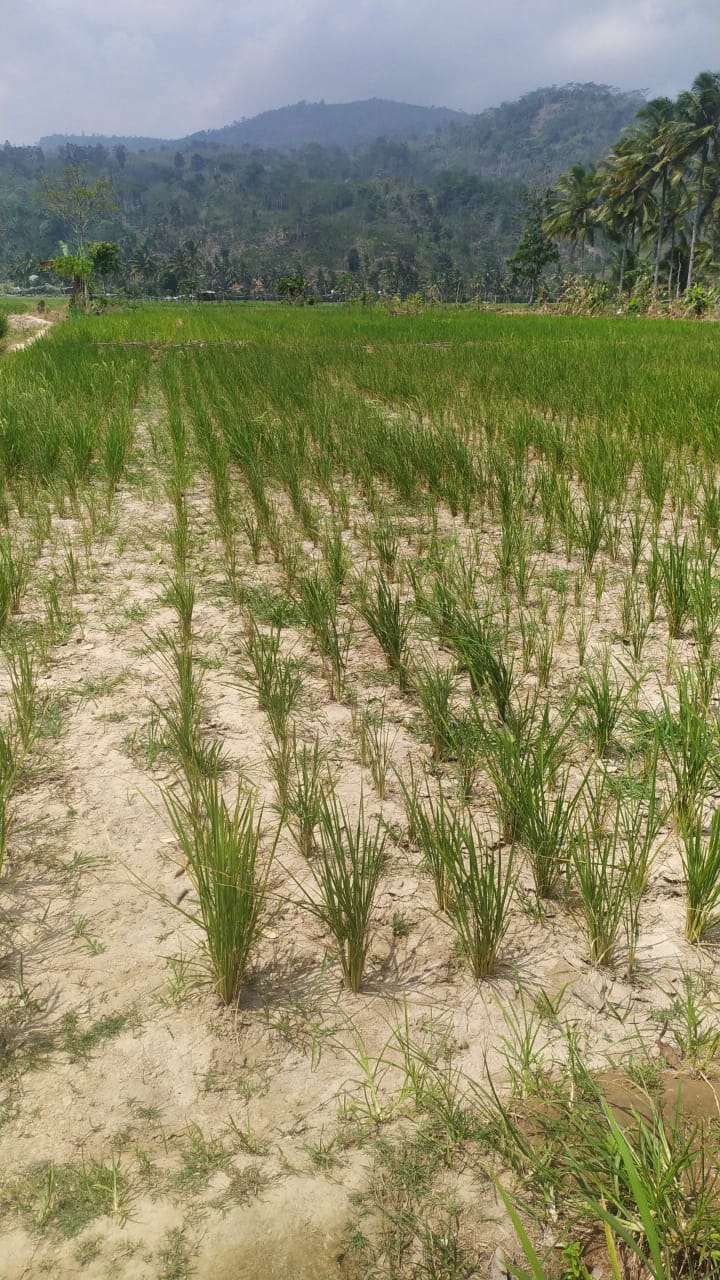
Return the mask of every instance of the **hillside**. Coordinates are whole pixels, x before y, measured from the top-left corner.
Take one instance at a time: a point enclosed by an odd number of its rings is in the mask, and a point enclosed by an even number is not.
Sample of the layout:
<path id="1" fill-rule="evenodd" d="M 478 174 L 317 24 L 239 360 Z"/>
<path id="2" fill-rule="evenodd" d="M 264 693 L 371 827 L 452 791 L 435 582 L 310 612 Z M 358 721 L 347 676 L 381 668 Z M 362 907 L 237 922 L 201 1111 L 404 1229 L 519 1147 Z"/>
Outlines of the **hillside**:
<path id="1" fill-rule="evenodd" d="M 266 149 L 291 150 L 313 145 L 353 150 L 369 144 L 380 136 L 398 138 L 423 137 L 455 121 L 461 122 L 468 118 L 463 113 L 446 108 L 427 107 L 374 98 L 367 100 L 337 104 L 300 102 L 262 113 L 217 129 L 201 130 L 175 140 L 94 135 L 50 135 L 41 139 L 38 145 L 44 150 L 57 150 L 69 144 L 75 146 L 104 146 L 110 148 L 120 145 L 133 152 L 195 146 L 203 143 L 230 147 L 255 146 Z"/>
<path id="2" fill-rule="evenodd" d="M 244 297 L 271 292 L 279 275 L 302 274 L 314 282 L 321 297 L 338 285 L 338 272 L 349 276 L 351 288 L 407 293 L 432 283 L 441 297 L 455 298 L 481 287 L 493 292 L 507 275 L 505 261 L 519 240 L 523 189 L 547 185 L 572 164 L 598 161 L 636 113 L 643 97 L 592 84 L 545 88 L 475 117 L 373 100 L 336 107 L 303 103 L 171 144 L 134 150 L 122 139 L 65 140 L 60 149 L 0 147 L 0 279 L 26 277 L 68 237 L 68 223 L 48 210 L 44 188 L 58 184 L 68 164 L 83 166 L 87 182 L 108 181 L 114 193 L 115 212 L 95 219 L 90 236 L 119 242 L 126 263 L 125 282 L 138 289 L 174 294 L 198 287 L 239 290 Z M 392 108 L 397 127 L 413 128 L 411 136 L 391 136 L 387 111 Z M 385 131 L 360 145 L 358 130 L 380 128 Z M 345 147 L 329 141 L 342 135 Z"/>

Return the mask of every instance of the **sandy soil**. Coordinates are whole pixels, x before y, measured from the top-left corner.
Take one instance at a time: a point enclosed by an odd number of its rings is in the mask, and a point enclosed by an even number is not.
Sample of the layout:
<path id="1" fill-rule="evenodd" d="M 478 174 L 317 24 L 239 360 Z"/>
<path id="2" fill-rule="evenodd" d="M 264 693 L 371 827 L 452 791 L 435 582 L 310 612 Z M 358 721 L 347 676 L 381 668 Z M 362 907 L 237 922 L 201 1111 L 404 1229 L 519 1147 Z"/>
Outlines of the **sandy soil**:
<path id="1" fill-rule="evenodd" d="M 224 1012 L 197 979 L 197 934 L 171 907 L 189 886 L 161 807 L 159 787 L 171 777 L 168 758 L 153 752 L 153 702 L 165 704 L 169 685 L 152 643 L 174 617 L 161 598 L 172 567 L 168 538 L 172 515 L 152 470 L 143 483 L 119 492 L 112 527 L 97 532 L 86 560 L 80 520 L 57 517 L 37 573 L 62 565 L 64 543 L 73 545 L 82 565 L 67 636 L 50 651 L 42 689 L 58 710 L 55 730 L 43 738 L 19 797 L 2 904 L 4 1020 L 11 1067 L 3 1079 L 4 1122 L 0 1128 L 0 1165 L 8 1209 L 2 1241 L 1 1280 L 40 1277 L 140 1280 L 189 1275 L 216 1280 L 328 1280 L 353 1274 L 345 1257 L 352 1194 L 365 1186 L 372 1162 L 374 1133 L 360 1051 L 374 1057 L 389 1118 L 397 1072 L 381 1067 L 382 1054 L 404 1016 L 419 1043 L 440 1026 L 461 1068 L 474 1081 L 504 1077 L 500 1037 L 507 1029 L 500 1008 L 518 1003 L 518 992 L 563 995 L 563 1015 L 587 1036 L 589 1053 L 599 1062 L 659 1038 L 652 1013 L 676 989 L 682 967 L 714 969 L 684 942 L 677 850 L 671 843 L 657 864 L 643 909 L 636 978 L 591 968 L 578 925 L 559 909 L 543 921 L 516 906 L 497 978 L 477 986 L 458 957 L 449 924 L 437 916 L 429 883 L 401 838 L 391 840 L 388 870 L 374 912 L 376 928 L 362 995 L 344 993 L 328 937 L 296 900 L 307 868 L 285 833 L 276 852 L 276 912 L 239 1008 Z M 206 728 L 225 743 L 236 770 L 258 786 L 269 836 L 275 821 L 273 788 L 265 762 L 268 722 L 239 678 L 242 619 L 227 597 L 207 492 L 199 485 L 190 498 L 199 597 L 193 622 L 198 654 L 206 660 Z M 362 788 L 368 814 L 380 813 L 396 835 L 405 824 L 400 786 L 392 779 L 381 803 L 360 760 L 349 707 L 331 702 L 306 634 L 288 628 L 283 641 L 310 662 L 299 730 L 321 733 L 343 801 L 355 805 Z M 424 755 L 416 734 L 416 707 L 388 681 L 379 647 L 363 632 L 353 650 L 352 677 L 361 701 L 385 707 L 396 732 L 391 755 L 399 770 Z M 96 1190 L 102 1169 L 116 1172 L 112 1212 L 64 1230 L 53 1217 L 67 1172 L 85 1168 Z M 493 1193 L 477 1194 L 478 1242 L 488 1258 L 507 1234 Z M 605 623 L 591 625 L 591 646 L 617 639 L 615 618 L 623 582 L 621 573 L 608 580 Z M 280 570 L 264 552 L 259 566 L 244 566 L 250 579 L 281 588 Z M 556 650 L 557 670 L 572 680 L 578 662 L 570 630 Z M 492 835 L 493 793 L 481 782 L 474 807 Z M 34 341 L 51 322 L 20 315 L 12 327 Z M 24 618 L 42 615 L 42 600 L 34 586 L 21 607 Z M 666 650 L 659 632 L 648 640 L 648 657 L 661 669 Z M 410 526 L 402 550 L 412 556 L 414 532 Z"/>

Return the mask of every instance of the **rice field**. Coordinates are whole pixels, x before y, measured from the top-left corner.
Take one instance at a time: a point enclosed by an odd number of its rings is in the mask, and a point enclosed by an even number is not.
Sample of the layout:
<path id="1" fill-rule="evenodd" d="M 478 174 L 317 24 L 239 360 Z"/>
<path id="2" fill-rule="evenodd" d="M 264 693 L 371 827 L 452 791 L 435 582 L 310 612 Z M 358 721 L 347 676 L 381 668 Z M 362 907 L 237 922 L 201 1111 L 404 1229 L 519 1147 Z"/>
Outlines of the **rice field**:
<path id="1" fill-rule="evenodd" d="M 720 887 L 720 372 L 715 324 L 433 310 L 407 317 L 353 307 L 153 306 L 72 320 L 0 362 L 0 1275 L 20 1277 L 449 1280 L 509 1274 L 573 1278 L 710 1277 L 720 1268 L 720 1205 L 717 1188 Z"/>

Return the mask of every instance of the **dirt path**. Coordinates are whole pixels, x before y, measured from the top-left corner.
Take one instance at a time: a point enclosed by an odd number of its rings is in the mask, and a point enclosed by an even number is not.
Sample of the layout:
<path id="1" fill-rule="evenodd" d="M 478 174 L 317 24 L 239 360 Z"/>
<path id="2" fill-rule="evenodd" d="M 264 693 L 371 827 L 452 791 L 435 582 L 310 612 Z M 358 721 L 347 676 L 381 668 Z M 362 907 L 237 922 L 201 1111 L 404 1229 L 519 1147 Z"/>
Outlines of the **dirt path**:
<path id="1" fill-rule="evenodd" d="M 9 333 L 6 351 L 11 352 L 22 350 L 46 334 L 53 324 L 52 320 L 33 314 L 8 315 Z"/>

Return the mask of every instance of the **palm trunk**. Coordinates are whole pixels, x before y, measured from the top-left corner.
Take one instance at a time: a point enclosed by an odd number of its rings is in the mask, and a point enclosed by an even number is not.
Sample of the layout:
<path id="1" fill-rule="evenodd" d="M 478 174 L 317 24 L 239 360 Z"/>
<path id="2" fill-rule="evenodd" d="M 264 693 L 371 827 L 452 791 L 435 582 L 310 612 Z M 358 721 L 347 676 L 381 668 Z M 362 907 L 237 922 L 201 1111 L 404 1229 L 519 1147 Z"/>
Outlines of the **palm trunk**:
<path id="1" fill-rule="evenodd" d="M 701 154 L 700 170 L 698 180 L 698 191 L 689 256 L 686 290 L 691 289 L 696 244 L 701 214 L 703 182 L 709 143 L 706 139 Z"/>
<path id="2" fill-rule="evenodd" d="M 628 232 L 626 228 L 624 235 L 621 260 L 618 292 L 619 298 L 622 299 L 624 284 L 624 279 L 626 266 L 628 242 Z"/>
<path id="3" fill-rule="evenodd" d="M 668 166 L 666 164 L 663 169 L 659 215 L 658 234 L 655 255 L 653 285 L 653 300 L 657 297 L 659 279 L 660 261 L 664 229 Z"/>

